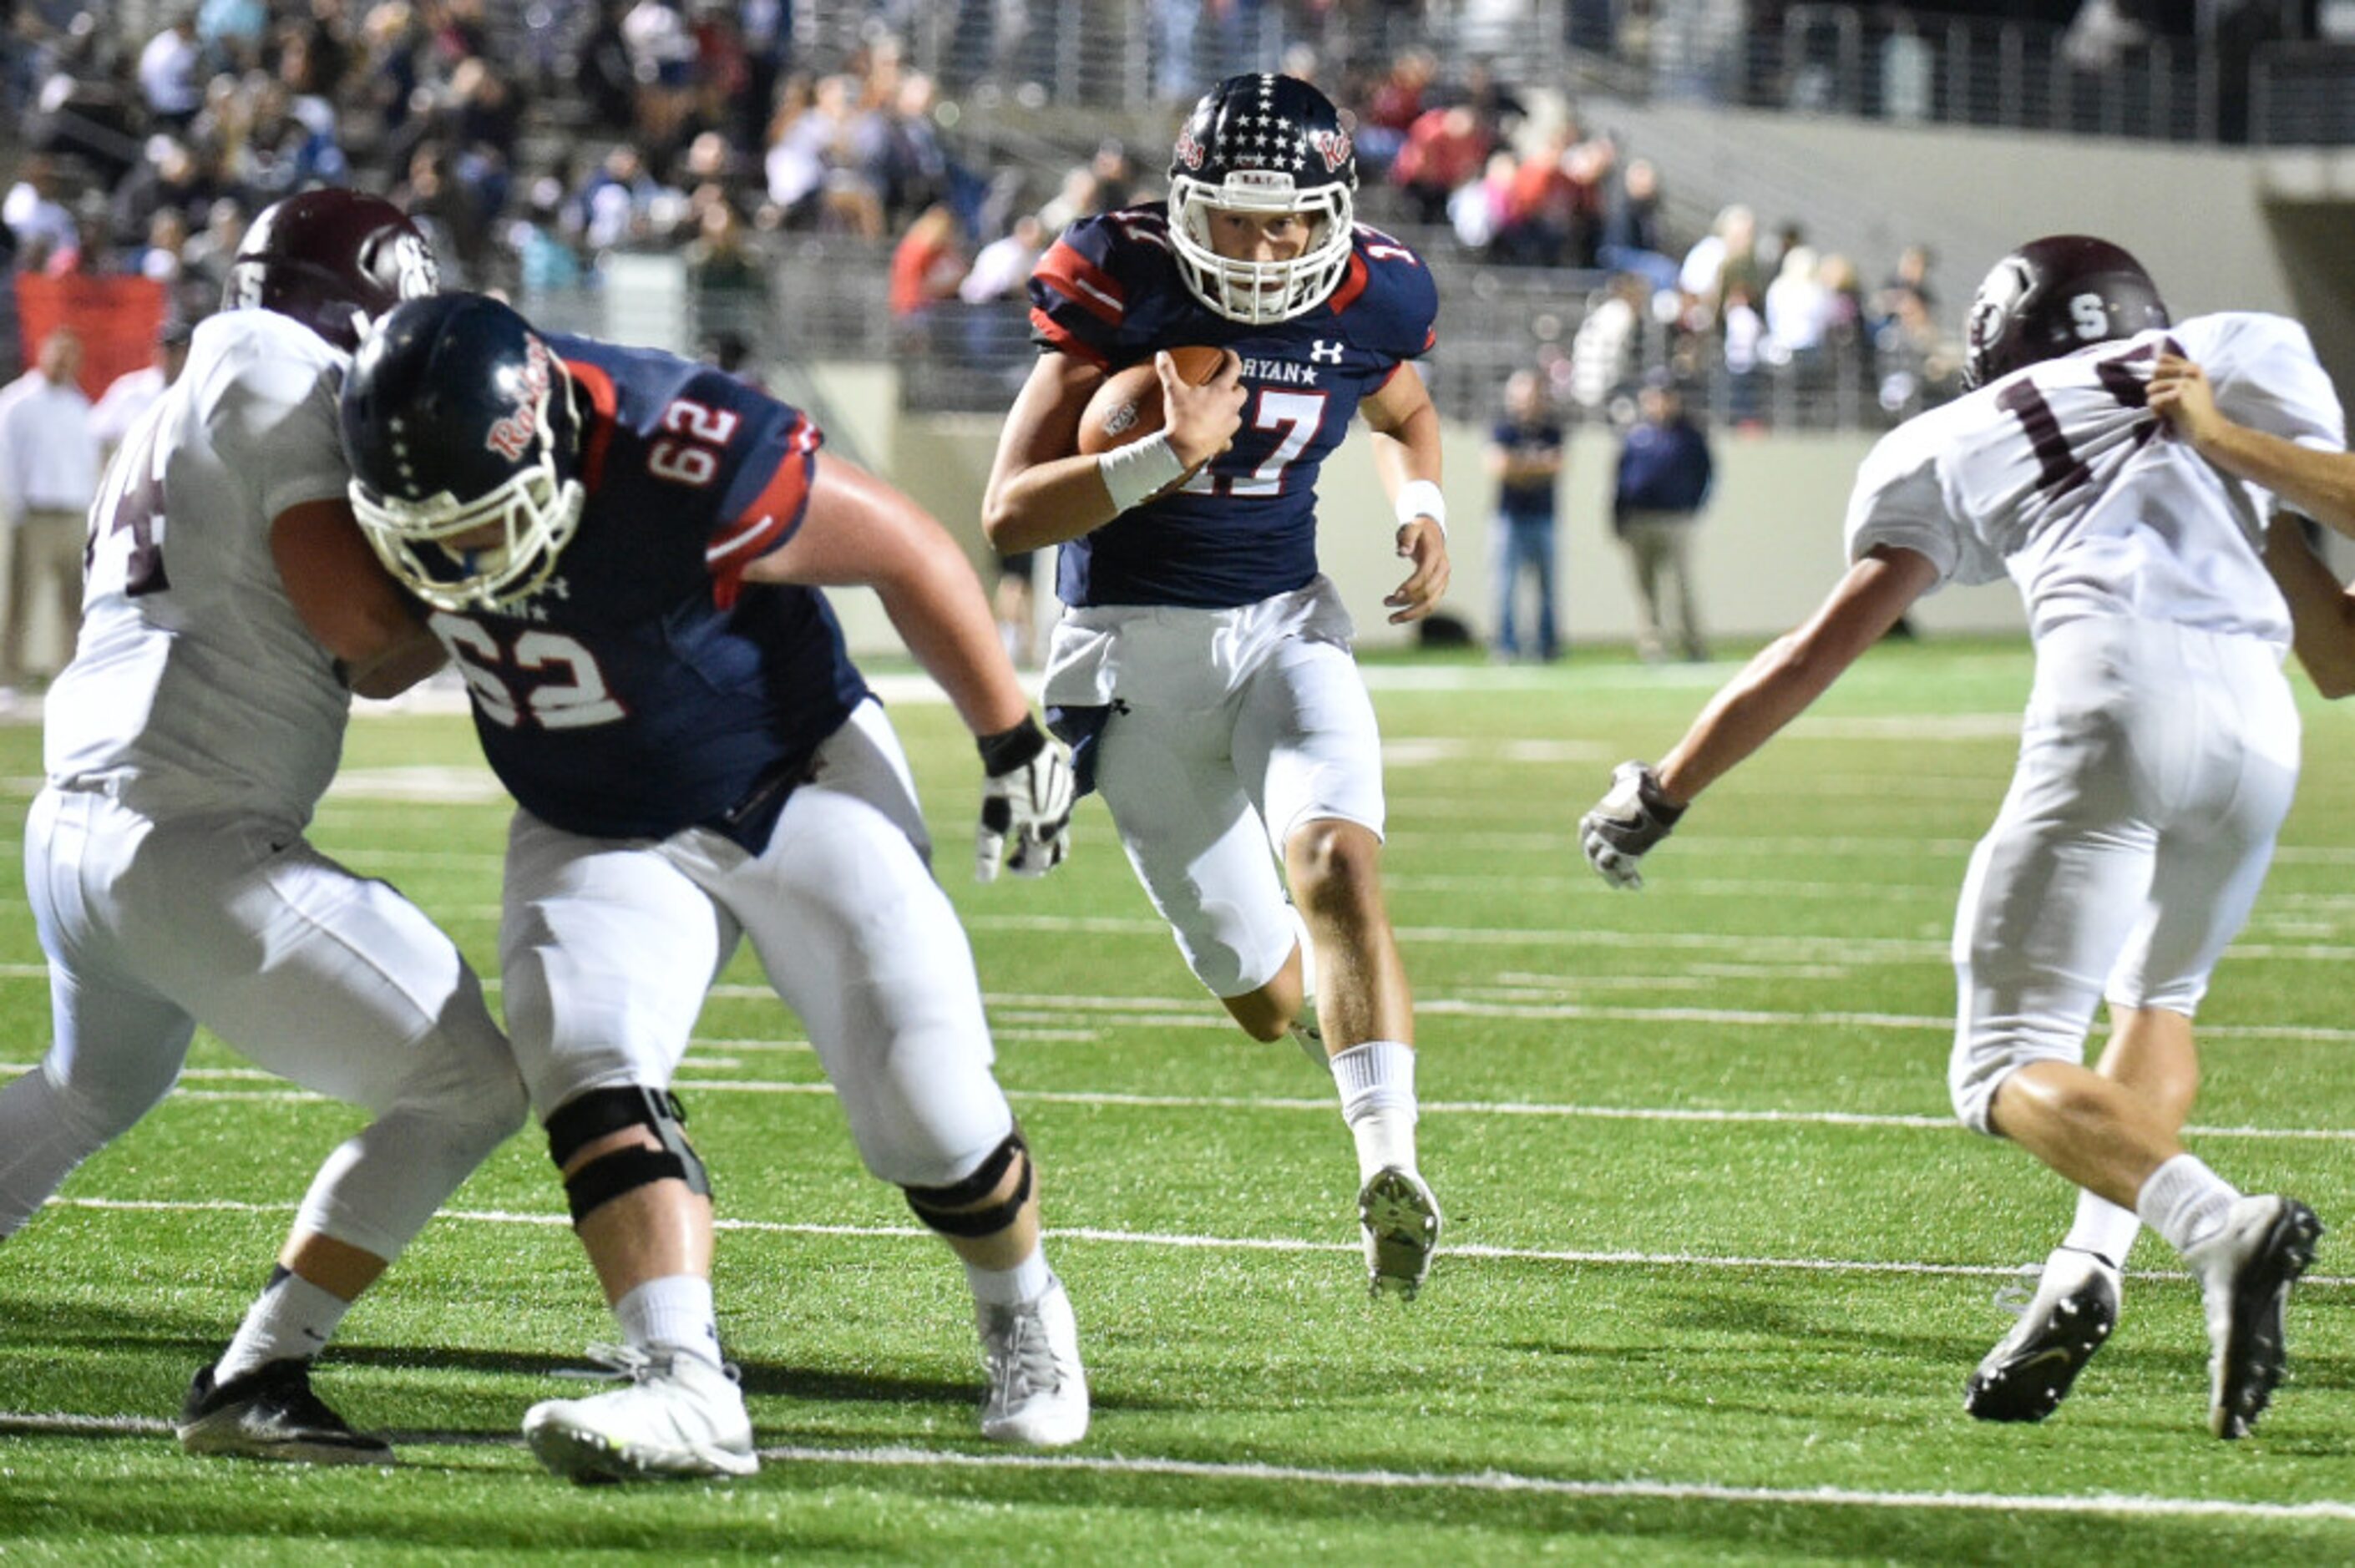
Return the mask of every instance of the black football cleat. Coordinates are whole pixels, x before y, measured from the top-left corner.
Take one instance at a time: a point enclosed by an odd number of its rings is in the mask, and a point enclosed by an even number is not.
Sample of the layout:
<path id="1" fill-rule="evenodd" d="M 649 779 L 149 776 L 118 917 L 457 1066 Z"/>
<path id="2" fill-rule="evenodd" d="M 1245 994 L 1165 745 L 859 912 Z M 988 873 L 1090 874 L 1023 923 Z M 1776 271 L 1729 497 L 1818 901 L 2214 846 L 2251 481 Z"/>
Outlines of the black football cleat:
<path id="1" fill-rule="evenodd" d="M 2049 1256 L 2035 1293 L 2014 1329 L 1988 1352 L 1966 1383 L 1966 1409 L 1975 1419 L 2002 1422 L 2038 1422 L 2052 1413 L 2066 1395 L 2077 1374 L 2115 1330 L 2120 1304 L 2120 1271 L 2095 1253 L 2063 1246 Z"/>
<path id="2" fill-rule="evenodd" d="M 175 1427 L 184 1451 L 195 1455 L 219 1455 L 292 1462 L 352 1465 L 389 1465 L 395 1463 L 393 1450 L 384 1439 L 356 1432 L 311 1390 L 307 1359 L 287 1358 L 271 1361 L 255 1371 L 217 1385 L 211 1365 L 197 1372 Z"/>

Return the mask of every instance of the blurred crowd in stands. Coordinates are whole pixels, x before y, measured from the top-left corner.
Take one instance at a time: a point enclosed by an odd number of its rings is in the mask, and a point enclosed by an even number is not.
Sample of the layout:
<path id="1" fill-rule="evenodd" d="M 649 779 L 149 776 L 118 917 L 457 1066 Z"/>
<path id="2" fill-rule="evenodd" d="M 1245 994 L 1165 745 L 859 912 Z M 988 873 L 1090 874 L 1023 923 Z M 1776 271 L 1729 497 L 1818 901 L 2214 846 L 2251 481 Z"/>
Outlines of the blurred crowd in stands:
<path id="1" fill-rule="evenodd" d="M 905 348 L 939 355 L 1020 352 L 1022 282 L 1042 249 L 1072 219 L 1160 194 L 1162 150 L 1091 136 L 1078 148 L 1039 137 L 1013 151 L 966 133 L 954 92 L 996 93 L 1039 44 L 1020 6 L 984 0 L 953 7 L 958 37 L 947 83 L 913 68 L 902 42 L 911 0 L 875 0 L 865 28 L 823 58 L 796 58 L 793 0 L 204 0 L 195 4 L 16 0 L 0 50 L 0 114 L 24 129 L 1 214 L 0 251 L 17 273 L 143 275 L 165 285 L 180 321 L 212 310 L 245 222 L 267 203 L 312 183 L 352 183 L 389 196 L 426 227 L 454 281 L 537 297 L 595 285 L 606 257 L 634 249 L 681 254 L 706 309 L 707 349 L 743 360 L 771 305 L 776 259 L 802 234 L 872 249 Z M 1918 248 L 1867 282 L 1856 260 L 1816 249 L 1796 223 L 1769 228 L 1731 206 L 1702 234 L 1672 231 L 1655 164 L 1583 123 L 1557 84 L 1518 83 L 1480 60 L 1451 71 L 1416 44 L 1417 0 L 1298 0 L 1284 8 L 1283 68 L 1316 79 L 1356 117 L 1365 221 L 1399 228 L 1439 266 L 1564 269 L 1553 340 L 1521 344 L 1567 405 L 1597 410 L 1663 364 L 1687 376 L 1735 421 L 1768 418 L 1767 377 L 1861 385 L 1891 416 L 1938 392 L 1954 364 Z M 1150 0 L 1157 88 L 1178 103 L 1225 68 L 1257 64 L 1269 9 L 1251 0 L 1183 5 Z M 1320 54 L 1338 19 L 1349 23 L 1350 53 Z M 1039 177 L 1048 154 L 1071 160 L 1061 178 Z"/>

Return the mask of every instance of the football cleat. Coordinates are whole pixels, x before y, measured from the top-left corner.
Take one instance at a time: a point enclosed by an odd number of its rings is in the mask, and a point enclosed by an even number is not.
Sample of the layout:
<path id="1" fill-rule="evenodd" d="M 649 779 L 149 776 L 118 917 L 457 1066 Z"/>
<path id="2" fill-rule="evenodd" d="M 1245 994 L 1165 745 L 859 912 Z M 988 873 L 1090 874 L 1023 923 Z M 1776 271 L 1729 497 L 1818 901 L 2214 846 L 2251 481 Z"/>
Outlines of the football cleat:
<path id="1" fill-rule="evenodd" d="M 2217 1438 L 2232 1439 L 2246 1436 L 2266 1406 L 2284 1372 L 2286 1361 L 2285 1310 L 2289 1289 L 2311 1261 L 2322 1227 L 2311 1210 L 2295 1199 L 2270 1195 L 2243 1197 L 2234 1202 L 2220 1233 L 2186 1251 L 2185 1257 L 2200 1287 L 2211 1346 L 2210 1430 Z"/>
<path id="2" fill-rule="evenodd" d="M 2121 1272 L 2095 1253 L 2062 1246 L 2049 1256 L 2035 1291 L 2012 1330 L 1990 1351 L 1966 1382 L 1965 1404 L 1969 1414 L 1983 1421 L 2036 1422 L 2051 1414 L 2066 1395 L 2076 1375 L 2112 1333 L 2119 1312 Z"/>
<path id="3" fill-rule="evenodd" d="M 1441 1212 L 1428 1186 L 1414 1171 L 1387 1165 L 1367 1181 L 1359 1194 L 1359 1204 L 1371 1294 L 1393 1293 L 1412 1301 L 1426 1279 L 1443 1224 Z"/>
<path id="4" fill-rule="evenodd" d="M 356 1432 L 310 1389 L 307 1359 L 287 1358 L 269 1361 L 255 1371 L 218 1384 L 210 1364 L 196 1374 L 174 1429 L 186 1453 L 320 1464 L 389 1465 L 396 1463 L 391 1446 L 381 1438 Z"/>
<path id="5" fill-rule="evenodd" d="M 1058 1279 L 1039 1300 L 1018 1307 L 978 1305 L 976 1314 L 989 1387 L 982 1413 L 982 1432 L 989 1440 L 1034 1447 L 1058 1447 L 1078 1443 L 1086 1434 L 1090 1417 L 1089 1393 L 1080 1356 L 1075 1318 L 1063 1286 Z"/>
<path id="6" fill-rule="evenodd" d="M 626 1386 L 582 1399 L 544 1401 L 531 1407 L 522 1423 L 525 1439 L 544 1467 L 556 1475 L 584 1484 L 637 1479 L 751 1475 L 758 1469 L 749 1418 L 733 1371 L 677 1348 L 594 1345 L 588 1355 L 627 1381 Z"/>

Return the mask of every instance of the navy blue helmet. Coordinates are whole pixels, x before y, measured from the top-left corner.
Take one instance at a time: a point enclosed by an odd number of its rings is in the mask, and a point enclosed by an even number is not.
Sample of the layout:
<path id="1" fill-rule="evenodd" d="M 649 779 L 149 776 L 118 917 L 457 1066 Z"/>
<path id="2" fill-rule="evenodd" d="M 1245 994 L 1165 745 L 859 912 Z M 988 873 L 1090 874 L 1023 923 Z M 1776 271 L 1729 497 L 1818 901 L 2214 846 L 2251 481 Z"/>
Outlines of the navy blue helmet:
<path id="1" fill-rule="evenodd" d="M 1966 387 L 1981 387 L 2024 366 L 2071 353 L 2095 343 L 2130 337 L 2144 331 L 2170 324 L 2170 317 L 2151 279 L 2133 255 L 2113 243 L 2088 236 L 2061 235 L 2033 240 L 2001 259 L 1977 289 L 1967 321 L 1963 381 Z"/>
<path id="2" fill-rule="evenodd" d="M 370 323 L 403 301 L 431 295 L 438 286 L 438 269 L 425 236 L 398 207 L 379 198 L 342 188 L 319 188 L 286 197 L 259 213 L 242 238 L 224 283 L 223 309 L 261 307 L 300 322 L 341 350 L 352 352 Z"/>
<path id="3" fill-rule="evenodd" d="M 1169 220 L 1178 267 L 1188 289 L 1209 308 L 1237 322 L 1262 324 L 1290 319 L 1320 303 L 1340 283 L 1350 260 L 1357 169 L 1352 143 L 1333 103 L 1318 89 L 1295 78 L 1273 73 L 1227 77 L 1199 100 L 1178 136 L 1170 166 Z M 1212 208 L 1257 214 L 1295 213 L 1309 225 L 1308 244 L 1300 255 L 1288 260 L 1254 261 L 1220 257 L 1212 243 L 1209 213 Z"/>
<path id="4" fill-rule="evenodd" d="M 577 529 L 587 493 L 578 475 L 578 424 L 571 408 L 571 380 L 548 345 L 516 312 L 487 296 L 454 292 L 400 304 L 363 342 L 344 384 L 340 407 L 343 444 L 353 472 L 350 498 L 364 533 L 390 572 L 426 602 L 443 609 L 494 608 L 527 596 L 552 574 L 558 556 Z"/>

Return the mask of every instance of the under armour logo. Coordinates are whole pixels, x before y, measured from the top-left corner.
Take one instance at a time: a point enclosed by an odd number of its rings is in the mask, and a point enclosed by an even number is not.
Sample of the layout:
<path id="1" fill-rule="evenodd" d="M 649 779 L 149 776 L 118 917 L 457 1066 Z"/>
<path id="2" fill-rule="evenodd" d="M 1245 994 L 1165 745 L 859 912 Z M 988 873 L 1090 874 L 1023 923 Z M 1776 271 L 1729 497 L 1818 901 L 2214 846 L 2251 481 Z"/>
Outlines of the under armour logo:
<path id="1" fill-rule="evenodd" d="M 1335 342 L 1328 344 L 1323 340 L 1313 340 L 1311 349 L 1311 364 L 1340 365 L 1343 360 L 1345 346 L 1344 342 Z"/>

